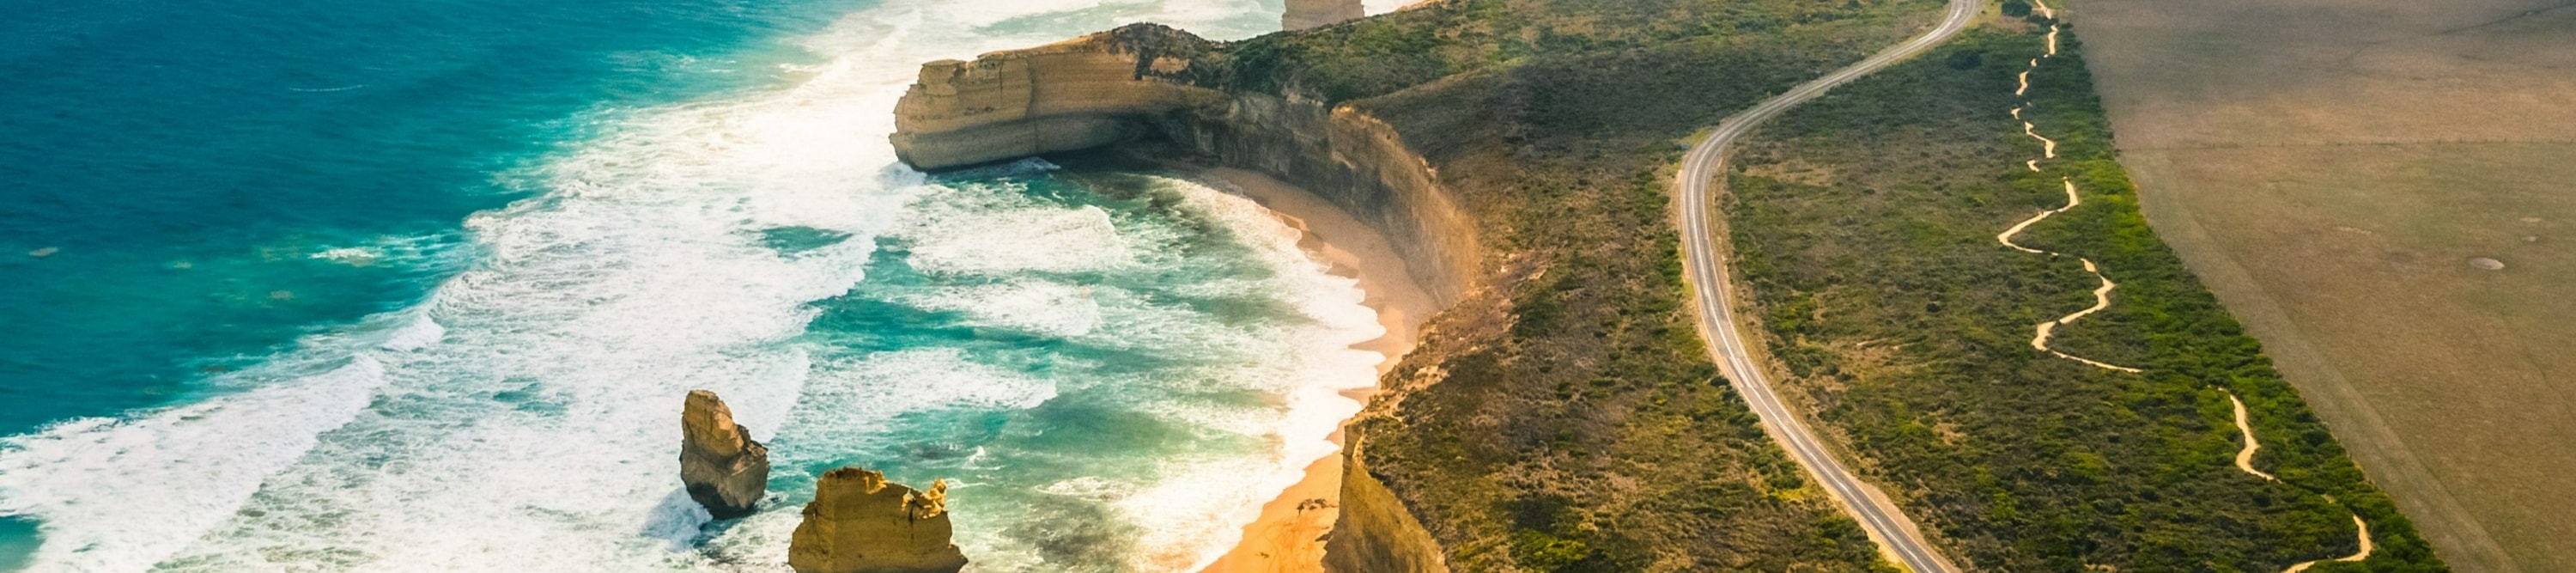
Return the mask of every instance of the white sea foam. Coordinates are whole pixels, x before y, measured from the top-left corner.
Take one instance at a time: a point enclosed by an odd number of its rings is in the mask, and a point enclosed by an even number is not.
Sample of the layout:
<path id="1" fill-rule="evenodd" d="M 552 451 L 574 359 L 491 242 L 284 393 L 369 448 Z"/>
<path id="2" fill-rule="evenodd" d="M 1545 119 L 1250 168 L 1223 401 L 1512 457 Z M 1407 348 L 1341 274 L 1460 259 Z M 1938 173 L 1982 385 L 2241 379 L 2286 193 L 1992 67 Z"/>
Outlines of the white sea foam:
<path id="1" fill-rule="evenodd" d="M 920 228 L 933 231 L 912 234 L 921 240 L 913 247 L 912 266 L 927 272 L 985 274 L 1021 271 L 1066 273 L 1103 270 L 1136 262 L 1107 212 L 1095 206 L 1056 210 L 1004 209 L 967 207 L 941 210 L 954 215 L 917 222 Z"/>
<path id="2" fill-rule="evenodd" d="M 1102 320 L 1100 304 L 1096 299 L 1095 288 L 1042 280 L 1026 280 L 1011 283 L 950 287 L 917 296 L 904 297 L 903 301 L 917 308 L 958 312 L 971 317 L 972 325 L 1005 328 L 1049 336 L 1072 338 L 1094 333 Z"/>
<path id="3" fill-rule="evenodd" d="M 418 350 L 435 343 L 445 336 L 445 329 L 425 314 L 421 314 L 412 317 L 411 321 L 389 332 L 383 341 L 377 345 L 377 349 L 402 352 Z"/>
<path id="4" fill-rule="evenodd" d="M 188 543 L 197 533 L 220 522 L 255 491 L 263 479 L 315 446 L 316 435 L 349 422 L 367 402 L 369 391 L 384 382 L 384 367 L 372 358 L 360 356 L 335 369 L 189 405 L 121 419 L 83 419 L 63 423 L 36 434 L 8 438 L 0 468 L 0 512 L 44 517 L 46 541 L 34 558 L 39 570 L 90 571 L 140 571 Z"/>
<path id="5" fill-rule="evenodd" d="M 679 491 L 669 463 L 679 394 L 698 387 L 722 392 L 740 419 L 791 463 L 827 459 L 810 452 L 865 447 L 870 428 L 905 413 L 949 408 L 1030 409 L 1059 394 L 1057 385 L 950 348 L 901 351 L 850 359 L 818 359 L 795 339 L 814 315 L 809 303 L 842 294 L 859 281 L 878 234 L 897 230 L 919 238 L 916 263 L 953 273 L 1080 272 L 1134 265 L 1160 238 L 1120 231 L 1118 220 L 1099 209 L 1021 210 L 990 220 L 965 212 L 934 227 L 903 227 L 904 209 L 929 191 L 918 174 L 891 167 L 889 110 L 920 62 L 1033 43 L 1146 16 L 1223 19 L 1175 24 L 1238 38 L 1277 18 L 1241 1 L 1166 1 L 1117 5 L 1112 17 L 1091 1 L 898 0 L 850 17 L 804 43 L 825 60 L 797 87 L 640 111 L 604 111 L 589 117 L 603 135 L 516 177 L 543 196 L 473 217 L 466 225 L 480 260 L 436 289 L 423 307 L 392 314 L 213 385 L 231 390 L 192 404 L 110 419 L 78 420 L 8 440 L 0 453 L 0 513 L 37 517 L 46 540 L 31 571 L 179 571 L 624 571 L 718 567 L 688 544 L 705 518 Z M 1346 349 L 1355 328 L 1371 327 L 1348 284 L 1305 267 L 1274 221 L 1247 219 L 1242 206 L 1191 191 L 1193 204 L 1255 234 L 1261 256 L 1289 271 L 1274 285 L 1317 324 L 1219 337 L 1226 349 L 1295 348 L 1284 360 L 1200 374 L 1286 395 L 1286 409 L 1264 413 L 1163 406 L 1175 420 L 1280 440 L 1280 454 L 1255 458 L 1177 459 L 1118 506 L 1146 531 L 1144 569 L 1170 571 L 1220 552 L 1263 498 L 1332 446 L 1322 438 L 1346 408 L 1318 397 L 1370 379 Z M 1060 283 L 1022 281 L 937 295 L 975 305 L 982 321 L 1086 340 L 1117 338 L 1147 320 L 1184 318 L 1125 298 L 1110 305 L 1063 297 Z M 776 570 L 795 512 L 769 511 L 725 531 L 707 545 L 745 568 Z M 757 230 L 789 226 L 848 233 L 852 239 L 785 258 L 757 243 Z M 314 252 L 336 261 L 402 256 L 382 244 Z M 994 32 L 1044 15 L 1084 28 Z M 1140 336 L 1184 350 L 1190 328 L 1168 327 Z M 1242 484 L 1243 475 L 1271 476 L 1256 487 Z"/>
<path id="6" fill-rule="evenodd" d="M 322 250 L 311 255 L 312 258 L 332 261 L 355 266 L 371 266 L 383 257 L 383 253 L 371 248 L 359 247 L 343 247 Z"/>
<path id="7" fill-rule="evenodd" d="M 1278 456 L 1252 467 L 1236 468 L 1225 462 L 1210 462 L 1185 471 L 1147 495 L 1137 496 L 1143 506 L 1130 511 L 1187 521 L 1182 504 L 1226 509 L 1198 522 L 1202 527 L 1161 531 L 1165 543 L 1202 548 L 1194 569 L 1216 559 L 1239 538 L 1240 528 L 1258 516 L 1260 503 L 1301 479 L 1305 466 L 1339 449 L 1328 439 L 1344 420 L 1357 413 L 1362 405 L 1340 394 L 1346 390 L 1374 386 L 1380 354 L 1350 348 L 1386 333 L 1352 279 L 1334 276 L 1297 246 L 1302 234 L 1276 220 L 1250 200 L 1186 182 L 1171 181 L 1193 209 L 1237 231 L 1269 267 L 1281 269 L 1274 292 L 1318 324 L 1278 335 L 1292 351 L 1267 367 L 1271 383 L 1263 389 L 1286 396 L 1285 407 L 1272 431 L 1281 446 Z M 1209 488 L 1208 483 L 1238 483 L 1245 474 L 1263 476 L 1259 487 Z"/>
<path id="8" fill-rule="evenodd" d="M 926 258 L 969 256 L 984 261 L 972 286 L 927 288 L 887 296 L 912 307 L 963 312 L 968 324 L 990 324 L 1064 337 L 1088 347 L 1172 362 L 1148 371 L 1096 371 L 1079 364 L 1053 363 L 1044 370 L 1081 373 L 1054 378 L 1058 393 L 1100 388 L 1121 398 L 1120 409 L 1216 443 L 1247 442 L 1272 445 L 1267 451 L 1243 452 L 1220 447 L 1176 450 L 1151 459 L 1124 460 L 1103 452 L 1007 453 L 983 464 L 1007 464 L 1024 455 L 1049 465 L 1088 455 L 1105 469 L 1142 464 L 1151 471 L 1070 477 L 1028 486 L 1046 494 L 1105 504 L 1126 524 L 1141 524 L 1122 559 L 1124 568 L 1143 571 L 1196 570 L 1232 546 L 1262 504 L 1302 477 L 1305 466 L 1337 450 L 1328 436 L 1361 406 L 1340 392 L 1372 385 L 1381 355 L 1349 348 L 1384 333 L 1352 279 L 1334 276 L 1297 246 L 1301 235 L 1249 200 L 1183 181 L 1154 178 L 1152 184 L 1180 198 L 1179 210 L 1228 233 L 1266 273 L 1214 276 L 1151 285 L 1159 294 L 1101 285 L 1078 287 L 1032 276 L 1065 269 L 1063 261 L 1029 254 L 1068 252 L 1068 244 L 1122 245 L 1117 264 L 1085 263 L 1077 268 L 1108 273 L 1114 283 L 1132 275 L 1168 276 L 1194 264 L 1176 259 L 1193 250 L 1187 230 L 1147 217 L 1096 216 L 1082 234 L 1044 240 L 1008 239 L 977 242 L 970 253 L 912 253 L 916 264 Z M 985 236 L 998 220 L 1044 219 L 1093 209 L 1048 205 L 1024 197 L 1007 184 L 962 187 L 918 204 L 900 234 L 914 240 Z M 876 373 L 857 376 L 900 387 L 904 380 L 936 380 L 962 388 L 1009 387 L 1012 377 L 986 372 L 951 379 L 943 370 L 971 371 L 998 359 L 947 352 L 926 363 L 922 353 L 899 356 L 900 371 L 872 365 L 891 356 L 817 367 L 818 372 L 867 364 Z M 1025 560 L 1024 541 L 987 528 L 966 527 L 958 540 L 996 570 L 1047 570 L 1046 562 Z M 1247 322 L 1214 319 L 1206 310 L 1168 300 L 1174 295 L 1206 301 L 1237 300 L 1285 304 L 1288 314 Z M 864 434 L 799 439 L 843 443 L 885 439 Z M 1271 397 L 1251 404 L 1229 398 L 1245 391 Z M 1068 323 L 1095 325 L 1085 331 L 1047 327 Z M 873 404 L 815 411 L 870 411 Z M 814 427 L 868 428 L 843 421 Z M 970 526 L 985 516 L 960 513 Z"/>

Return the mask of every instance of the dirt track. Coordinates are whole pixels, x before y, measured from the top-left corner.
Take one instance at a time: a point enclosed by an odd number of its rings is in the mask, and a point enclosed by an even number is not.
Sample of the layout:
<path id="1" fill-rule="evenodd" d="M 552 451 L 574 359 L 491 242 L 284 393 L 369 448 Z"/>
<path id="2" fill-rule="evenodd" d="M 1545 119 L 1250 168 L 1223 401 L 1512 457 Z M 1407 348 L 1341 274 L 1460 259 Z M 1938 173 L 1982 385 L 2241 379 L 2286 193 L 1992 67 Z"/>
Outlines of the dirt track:
<path id="1" fill-rule="evenodd" d="M 2576 403 L 2564 389 L 2575 383 L 2576 292 L 2576 215 L 2576 104 L 2576 3 L 2560 0 L 2084 0 L 2069 17 L 2080 25 L 2098 84 L 2150 222 L 2252 332 L 2375 482 L 2386 488 L 2448 563 L 2463 573 L 2576 571 L 2576 522 L 2547 500 L 2576 499 Z M 2478 257 L 2506 262 L 2500 271 L 2475 268 Z"/>
<path id="2" fill-rule="evenodd" d="M 1982 0 L 1951 0 L 1943 21 L 1925 34 L 1764 101 L 1725 120 L 1691 149 L 1675 177 L 1685 260 L 1702 336 L 1713 358 L 1763 422 L 1767 432 L 1856 519 L 1887 556 L 1915 573 L 1942 573 L 1959 570 L 1928 543 L 1915 523 L 1873 486 L 1853 475 L 1802 419 L 1781 402 L 1768 381 L 1768 369 L 1755 360 L 1732 307 L 1734 301 L 1724 256 L 1724 236 L 1713 223 L 1715 197 L 1724 190 L 1727 153 L 1734 142 L 1765 122 L 1832 89 L 1938 46 L 1965 29 L 1981 11 Z"/>

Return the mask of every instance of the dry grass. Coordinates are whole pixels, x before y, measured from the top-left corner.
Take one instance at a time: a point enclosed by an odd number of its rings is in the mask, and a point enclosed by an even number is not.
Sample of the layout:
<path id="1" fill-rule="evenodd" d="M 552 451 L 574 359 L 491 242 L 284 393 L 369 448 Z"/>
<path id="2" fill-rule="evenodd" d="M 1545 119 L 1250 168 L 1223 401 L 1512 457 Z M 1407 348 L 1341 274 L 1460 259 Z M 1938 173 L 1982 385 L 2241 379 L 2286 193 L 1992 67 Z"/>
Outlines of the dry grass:
<path id="1" fill-rule="evenodd" d="M 2576 482 L 2576 401 L 2565 388 L 2575 381 L 2576 295 L 2576 104 L 2576 4 L 2560 0 L 2083 0 L 2073 15 L 2092 44 L 2088 54 L 2151 222 L 2264 343 L 2356 458 L 2459 571 L 2576 571 L 2576 520 L 2565 518 Z M 2472 268 L 2474 257 L 2492 257 L 2508 265 L 2498 272 Z"/>

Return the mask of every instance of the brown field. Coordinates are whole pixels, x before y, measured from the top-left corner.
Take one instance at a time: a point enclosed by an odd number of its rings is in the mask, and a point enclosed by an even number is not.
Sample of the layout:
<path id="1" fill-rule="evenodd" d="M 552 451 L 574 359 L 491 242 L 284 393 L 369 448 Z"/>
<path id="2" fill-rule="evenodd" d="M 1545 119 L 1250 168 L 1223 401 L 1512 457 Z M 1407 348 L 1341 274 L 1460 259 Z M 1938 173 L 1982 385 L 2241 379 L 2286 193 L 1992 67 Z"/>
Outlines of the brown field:
<path id="1" fill-rule="evenodd" d="M 2257 336 L 2368 473 L 2388 490 L 2450 563 L 2462 572 L 2576 572 L 2576 363 L 2576 1 L 2538 0 L 2082 0 L 2071 13 L 2092 48 L 2086 51 L 2151 223 Z M 2504 262 L 2501 271 L 2476 267 L 2479 257 Z"/>

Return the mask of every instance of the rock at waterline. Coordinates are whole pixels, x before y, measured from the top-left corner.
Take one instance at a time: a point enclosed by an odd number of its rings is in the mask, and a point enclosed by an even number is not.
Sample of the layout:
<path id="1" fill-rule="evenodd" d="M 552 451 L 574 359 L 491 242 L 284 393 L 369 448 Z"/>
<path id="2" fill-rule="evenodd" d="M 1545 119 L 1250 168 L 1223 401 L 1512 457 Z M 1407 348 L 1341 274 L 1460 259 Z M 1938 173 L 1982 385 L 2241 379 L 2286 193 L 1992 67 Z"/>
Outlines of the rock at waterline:
<path id="1" fill-rule="evenodd" d="M 681 451 L 681 477 L 691 498 L 706 508 L 717 519 L 732 519 L 750 515 L 764 494 L 770 468 L 766 448 L 750 438 L 748 430 L 735 423 L 727 405 L 712 392 L 700 390 L 688 393 L 683 413 L 684 439 Z"/>
<path id="2" fill-rule="evenodd" d="M 788 563 L 798 573 L 956 573 L 968 563 L 960 550 L 951 542 L 952 528 L 946 509 L 946 483 L 936 480 L 926 492 L 886 481 L 881 473 L 851 467 L 830 471 L 818 481 L 815 499 L 803 509 L 803 520 L 792 535 Z"/>

